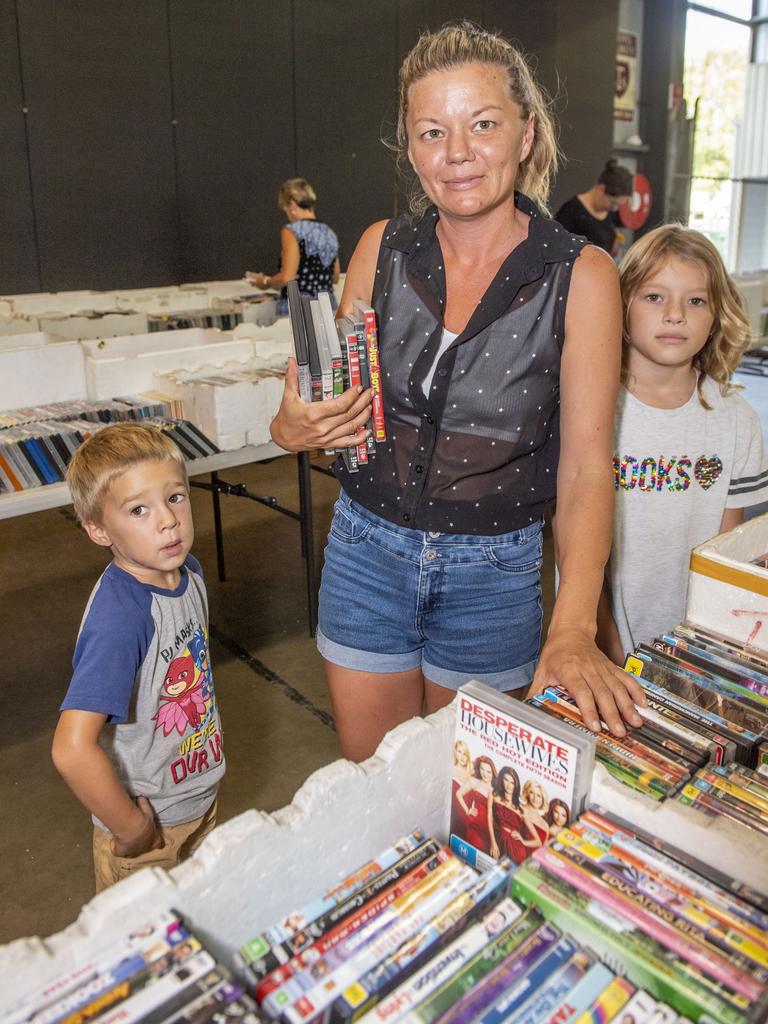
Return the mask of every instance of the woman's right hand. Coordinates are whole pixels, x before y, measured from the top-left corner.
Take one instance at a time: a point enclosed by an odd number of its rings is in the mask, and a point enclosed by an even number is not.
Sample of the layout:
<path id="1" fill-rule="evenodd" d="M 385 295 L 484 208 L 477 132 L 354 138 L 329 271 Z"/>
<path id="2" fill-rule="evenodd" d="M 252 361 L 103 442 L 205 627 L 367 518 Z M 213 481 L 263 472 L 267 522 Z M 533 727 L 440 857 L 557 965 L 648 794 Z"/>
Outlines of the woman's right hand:
<path id="1" fill-rule="evenodd" d="M 319 402 L 306 402 L 299 393 L 298 367 L 294 358 L 290 356 L 286 373 L 284 391 L 280 409 L 270 425 L 270 431 L 273 441 L 287 451 L 302 451 L 326 448 L 344 448 L 358 444 L 368 436 L 370 432 L 357 433 L 368 421 L 371 415 L 371 389 L 364 390 L 360 387 L 350 388 L 339 397 Z"/>

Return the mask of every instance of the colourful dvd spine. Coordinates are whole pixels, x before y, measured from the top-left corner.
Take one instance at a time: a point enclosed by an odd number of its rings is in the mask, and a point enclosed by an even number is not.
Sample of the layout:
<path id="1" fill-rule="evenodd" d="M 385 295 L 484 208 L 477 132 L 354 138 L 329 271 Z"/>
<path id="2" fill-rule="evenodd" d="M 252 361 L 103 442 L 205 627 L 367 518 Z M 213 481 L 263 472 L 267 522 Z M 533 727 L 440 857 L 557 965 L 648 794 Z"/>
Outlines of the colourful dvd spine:
<path id="1" fill-rule="evenodd" d="M 182 991 L 191 990 L 194 985 L 216 966 L 214 958 L 205 950 L 201 950 L 181 963 L 174 964 L 172 968 L 108 1013 L 99 1015 L 99 1024 L 158 1024 L 165 1018 L 165 1006 L 174 1003 L 176 998 Z"/>
<path id="2" fill-rule="evenodd" d="M 764 993 L 764 986 L 728 961 L 725 957 L 701 946 L 647 908 L 648 900 L 634 887 L 628 883 L 616 884 L 610 875 L 597 867 L 592 871 L 590 862 L 584 857 L 579 864 L 574 863 L 575 857 L 569 858 L 551 848 L 542 848 L 534 852 L 534 858 L 549 871 L 586 895 L 604 904 L 615 913 L 626 918 L 676 954 L 685 958 L 747 1001 L 758 999 Z"/>
<path id="3" fill-rule="evenodd" d="M 522 946 L 463 994 L 440 1018 L 440 1024 L 466 1024 L 493 1007 L 496 1001 L 523 981 L 527 987 L 526 978 L 536 965 L 545 960 L 550 966 L 565 954 L 569 945 L 572 951 L 574 947 L 570 939 L 566 940 L 566 946 L 562 945 L 563 937 L 557 928 L 545 922 Z M 555 959 L 546 960 L 554 952 Z"/>
<path id="4" fill-rule="evenodd" d="M 614 1018 L 628 1002 L 635 991 L 634 987 L 622 977 L 616 977 L 595 1001 L 588 1011 L 578 1018 L 576 1024 L 604 1024 Z"/>
<path id="5" fill-rule="evenodd" d="M 685 883 L 702 898 L 715 903 L 723 910 L 731 913 L 764 933 L 768 933 L 768 909 L 764 905 L 764 897 L 757 893 L 746 893 L 734 888 L 732 879 L 717 872 L 717 878 L 707 873 L 707 866 L 684 853 L 667 845 L 660 845 L 656 838 L 617 822 L 611 821 L 600 809 L 590 808 L 581 815 L 579 825 L 587 826 L 605 836 L 613 843 L 637 853 L 641 858 L 656 865 L 661 872 Z"/>
<path id="6" fill-rule="evenodd" d="M 369 935 L 372 928 L 377 928 L 397 915 L 401 900 L 405 899 L 410 892 L 446 863 L 450 863 L 455 869 L 457 859 L 442 848 L 435 856 L 420 864 L 394 883 L 385 888 L 379 895 L 363 904 L 355 914 L 339 923 L 336 927 L 304 949 L 287 963 L 264 978 L 255 993 L 258 1003 L 266 1005 L 266 999 L 271 997 L 275 1003 L 281 1006 L 289 1001 L 281 994 L 281 989 L 291 980 L 332 952 L 339 945 L 343 951 L 348 950 L 360 934 Z"/>
<path id="7" fill-rule="evenodd" d="M 600 962 L 596 962 L 591 965 L 587 972 L 564 997 L 548 1017 L 542 1019 L 542 1024 L 572 1024 L 583 1012 L 587 1010 L 606 988 L 615 976 L 607 967 Z"/>
<path id="8" fill-rule="evenodd" d="M 357 335 L 353 330 L 345 334 L 344 342 L 346 350 L 350 387 L 356 387 L 362 384 L 360 366 Z M 362 440 L 356 447 L 358 464 L 368 464 L 368 450 L 366 441 Z"/>
<path id="9" fill-rule="evenodd" d="M 619 841 L 613 842 L 609 839 L 603 839 L 596 833 L 579 822 L 569 829 L 560 830 L 558 841 L 564 844 L 571 842 L 585 844 L 582 850 L 592 847 L 626 865 L 629 870 L 640 870 L 666 891 L 671 891 L 692 905 L 692 914 L 699 910 L 708 914 L 726 929 L 737 949 L 745 943 L 754 942 L 768 944 L 768 937 L 764 930 L 756 928 L 733 911 L 725 894 L 701 893 L 700 887 L 694 889 L 680 873 L 665 871 L 651 854 L 639 854 L 628 844 L 624 845 Z"/>
<path id="10" fill-rule="evenodd" d="M 288 1024 L 303 1024 L 322 1012 L 348 986 L 364 973 L 372 968 L 424 926 L 462 891 L 469 887 L 477 875 L 471 868 L 460 868 L 457 872 L 447 870 L 441 874 L 440 868 L 423 885 L 412 891 L 397 918 L 372 934 L 368 942 L 360 941 L 350 957 L 345 958 L 335 950 L 329 954 L 331 973 L 317 981 L 317 975 L 311 978 L 312 984 L 290 1005 L 283 1009 L 282 1013 Z M 440 866 L 448 869 L 448 864 Z"/>
<path id="11" fill-rule="evenodd" d="M 635 985 L 695 1020 L 706 1014 L 719 1024 L 746 1024 L 747 1016 L 723 996 L 700 984 L 698 972 L 691 973 L 690 965 L 676 957 L 639 928 L 629 926 L 626 917 L 613 913 L 608 907 L 597 904 L 578 890 L 548 874 L 534 861 L 529 860 L 516 871 L 512 880 L 513 895 L 529 905 L 535 906 L 549 919 L 589 947 L 615 972 L 624 975 Z"/>
<path id="12" fill-rule="evenodd" d="M 262 1002 L 272 993 L 276 1000 L 281 999 L 277 993 L 289 980 L 340 945 L 344 948 L 353 941 L 358 932 L 368 928 L 373 921 L 377 927 L 387 918 L 379 917 L 400 900 L 446 862 L 456 864 L 456 860 L 444 848 L 419 863 L 400 877 L 396 876 L 394 880 L 388 879 L 384 888 L 363 901 L 353 914 L 345 917 L 329 931 L 301 950 L 286 963 L 275 969 L 263 978 L 254 993 L 258 1001 Z M 390 871 L 395 873 L 394 866 Z"/>
<path id="13" fill-rule="evenodd" d="M 521 917 L 523 912 L 517 903 L 507 897 L 485 914 L 482 920 L 470 926 L 442 951 L 435 953 L 429 961 L 410 975 L 396 988 L 367 1011 L 359 1019 L 359 1024 L 396 1024 L 403 1015 L 421 1002 L 475 957 L 487 944 L 492 937 L 506 931 Z"/>
<path id="14" fill-rule="evenodd" d="M 317 899 L 291 913 L 275 926 L 243 947 L 241 951 L 241 962 L 246 962 L 250 969 L 249 977 L 259 980 L 306 948 L 389 886 L 438 851 L 439 845 L 433 840 L 424 840 L 422 832 L 413 832 Z"/>
<path id="15" fill-rule="evenodd" d="M 371 307 L 359 310 L 364 326 L 372 395 L 373 435 L 377 444 L 387 440 L 383 401 L 378 342 L 378 332 L 375 312 Z"/>
<path id="16" fill-rule="evenodd" d="M 460 894 L 421 929 L 372 969 L 348 987 L 332 1005 L 330 1016 L 331 1024 L 357 1019 L 378 1000 L 386 995 L 395 987 L 402 976 L 415 970 L 451 939 L 457 931 L 472 923 L 502 898 L 509 883 L 510 864 L 506 862 L 495 866 L 481 876 L 465 891 Z"/>
<path id="17" fill-rule="evenodd" d="M 537 963 L 529 973 L 515 986 L 507 990 L 485 1011 L 475 1018 L 479 1024 L 502 1024 L 516 1022 L 528 1024 L 540 1024 L 584 976 L 593 959 L 578 948 L 577 944 L 568 937 L 563 937 L 554 949 Z M 462 1024 L 469 1024 L 467 1018 Z"/>
<path id="18" fill-rule="evenodd" d="M 734 965 L 756 976 L 764 985 L 768 977 L 764 967 L 767 950 L 757 948 L 755 956 L 750 955 L 752 947 L 740 932 L 735 932 L 717 919 L 706 905 L 694 900 L 668 880 L 661 882 L 642 865 L 626 863 L 612 851 L 606 851 L 582 841 L 571 831 L 563 829 L 553 847 L 556 852 L 563 852 L 580 864 L 586 860 L 616 879 L 616 884 L 631 883 L 643 897 L 643 904 L 657 916 L 663 917 L 677 929 L 702 944 L 715 947 L 724 953 Z"/>

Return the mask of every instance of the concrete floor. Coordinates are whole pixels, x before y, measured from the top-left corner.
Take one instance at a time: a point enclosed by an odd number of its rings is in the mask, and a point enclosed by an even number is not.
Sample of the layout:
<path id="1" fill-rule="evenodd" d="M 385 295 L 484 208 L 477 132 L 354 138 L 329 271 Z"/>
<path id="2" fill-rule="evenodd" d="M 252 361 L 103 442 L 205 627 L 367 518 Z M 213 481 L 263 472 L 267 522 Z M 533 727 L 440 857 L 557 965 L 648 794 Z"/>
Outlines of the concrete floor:
<path id="1" fill-rule="evenodd" d="M 58 707 L 68 684 L 73 646 L 85 602 L 105 563 L 103 551 L 87 540 L 68 507 L 0 522 L 0 607 L 4 613 L 0 645 L 5 676 L 0 719 L 0 800 L 5 822 L 0 841 L 0 944 L 25 935 L 48 935 L 68 925 L 93 894 L 90 820 L 52 767 L 49 750 Z M 206 570 L 210 605 L 211 655 L 224 726 L 228 770 L 219 795 L 220 822 L 252 807 L 270 811 L 285 805 L 310 773 L 339 756 L 321 660 L 308 633 L 304 573 L 296 522 L 243 498 L 222 498 L 228 580 L 218 582 L 210 495 L 193 490 L 196 537 L 194 552 Z M 245 482 L 252 491 L 275 495 L 285 507 L 298 508 L 295 457 L 284 457 L 273 462 L 223 472 L 225 480 Z M 312 473 L 318 564 L 338 486 L 330 477 Z M 545 607 L 552 591 L 551 542 L 547 539 L 545 553 Z"/>

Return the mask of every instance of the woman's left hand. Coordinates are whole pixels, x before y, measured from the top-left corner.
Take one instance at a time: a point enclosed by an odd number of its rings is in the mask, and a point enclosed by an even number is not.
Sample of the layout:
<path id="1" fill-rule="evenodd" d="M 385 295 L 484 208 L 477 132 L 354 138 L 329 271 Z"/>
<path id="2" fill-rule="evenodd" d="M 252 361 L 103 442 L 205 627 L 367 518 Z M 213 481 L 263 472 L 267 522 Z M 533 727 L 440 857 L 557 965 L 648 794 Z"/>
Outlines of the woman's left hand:
<path id="1" fill-rule="evenodd" d="M 576 629 L 560 628 L 548 638 L 542 650 L 540 661 L 528 694 L 533 697 L 550 686 L 559 686 L 568 691 L 576 702 L 586 725 L 594 731 L 600 731 L 600 718 L 616 736 L 626 735 L 625 721 L 634 726 L 639 726 L 643 723 L 634 705 L 645 705 L 643 689 L 630 674 L 614 665 L 597 647 L 592 637 L 586 632 Z"/>

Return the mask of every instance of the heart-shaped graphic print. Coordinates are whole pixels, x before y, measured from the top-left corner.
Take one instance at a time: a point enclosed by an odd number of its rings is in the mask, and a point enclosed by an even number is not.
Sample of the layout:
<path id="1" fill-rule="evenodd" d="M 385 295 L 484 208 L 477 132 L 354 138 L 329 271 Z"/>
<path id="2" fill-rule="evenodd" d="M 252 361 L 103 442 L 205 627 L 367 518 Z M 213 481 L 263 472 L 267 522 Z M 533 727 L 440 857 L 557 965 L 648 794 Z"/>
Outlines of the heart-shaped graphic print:
<path id="1" fill-rule="evenodd" d="M 706 490 L 710 488 L 714 484 L 721 474 L 723 467 L 721 460 L 718 456 L 706 457 L 702 456 L 696 462 L 694 468 L 694 475 L 697 482 Z"/>

